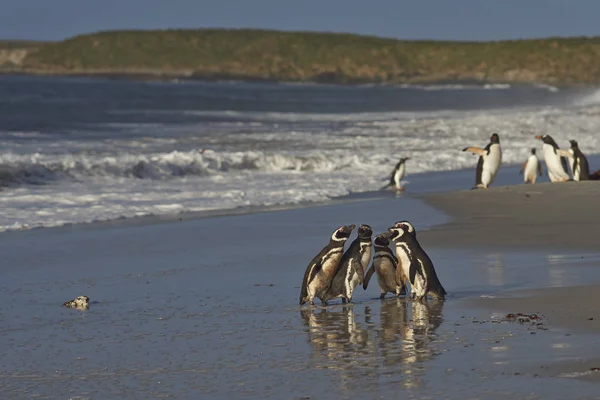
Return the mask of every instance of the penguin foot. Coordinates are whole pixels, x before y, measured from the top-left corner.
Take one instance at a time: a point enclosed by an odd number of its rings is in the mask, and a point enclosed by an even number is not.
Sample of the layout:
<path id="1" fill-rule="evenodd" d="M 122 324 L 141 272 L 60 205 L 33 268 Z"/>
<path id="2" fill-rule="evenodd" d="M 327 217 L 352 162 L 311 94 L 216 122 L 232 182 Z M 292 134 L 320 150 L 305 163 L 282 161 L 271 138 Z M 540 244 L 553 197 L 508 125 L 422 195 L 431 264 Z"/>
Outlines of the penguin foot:
<path id="1" fill-rule="evenodd" d="M 379 298 L 379 299 L 384 300 L 386 293 L 382 293 Z"/>
<path id="2" fill-rule="evenodd" d="M 345 298 L 342 298 L 342 304 L 346 304 L 347 302 Z"/>

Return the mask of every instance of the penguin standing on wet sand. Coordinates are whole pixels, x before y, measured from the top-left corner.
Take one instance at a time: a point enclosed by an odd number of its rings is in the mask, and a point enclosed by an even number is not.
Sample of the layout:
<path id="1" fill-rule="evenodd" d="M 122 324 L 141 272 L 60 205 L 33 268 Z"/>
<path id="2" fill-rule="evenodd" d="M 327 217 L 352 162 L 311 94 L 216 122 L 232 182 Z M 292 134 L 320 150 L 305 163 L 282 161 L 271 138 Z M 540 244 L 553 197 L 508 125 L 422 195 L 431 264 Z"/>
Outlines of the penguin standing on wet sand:
<path id="1" fill-rule="evenodd" d="M 432 262 L 415 237 L 410 233 L 407 225 L 400 223 L 399 227 L 392 227 L 388 230 L 390 237 L 396 244 L 396 253 L 398 258 L 411 285 L 411 297 L 417 300 L 425 299 L 428 294 L 437 299 L 444 299 L 447 293 L 439 281 Z"/>
<path id="2" fill-rule="evenodd" d="M 382 188 L 382 190 L 390 186 L 393 186 L 395 190 L 401 191 L 405 189 L 401 186 L 401 182 L 406 174 L 406 161 L 410 160 L 410 157 L 404 157 L 399 160 L 391 174 L 389 179 L 389 183 Z"/>
<path id="3" fill-rule="evenodd" d="M 536 149 L 532 147 L 531 153 L 526 162 L 522 166 L 520 173 L 524 173 L 524 183 L 528 183 L 535 184 L 538 175 L 538 173 L 540 177 L 542 174 L 542 169 L 538 159 L 536 155 Z"/>
<path id="4" fill-rule="evenodd" d="M 574 181 L 581 181 L 590 179 L 589 168 L 588 162 L 585 156 L 581 151 L 578 146 L 577 141 L 573 140 L 569 140 L 570 144 L 571 144 L 569 152 L 571 154 L 570 158 L 572 175 Z"/>
<path id="5" fill-rule="evenodd" d="M 566 160 L 562 157 L 569 157 L 570 153 L 560 149 L 554 140 L 550 135 L 538 135 L 534 137 L 543 141 L 542 149 L 548 175 L 551 182 L 564 182 L 569 180 L 569 176 L 567 170 L 567 165 Z"/>
<path id="6" fill-rule="evenodd" d="M 301 306 L 307 302 L 314 306 L 314 297 L 318 297 L 325 306 L 327 303 L 327 293 L 342 258 L 344 245 L 350 236 L 356 225 L 347 225 L 339 228 L 333 233 L 327 246 L 322 249 L 320 253 L 315 256 L 308 265 L 304 275 L 299 301 Z"/>
<path id="7" fill-rule="evenodd" d="M 332 281 L 326 297 L 326 301 L 339 297 L 343 298 L 341 303 L 352 302 L 352 298 L 353 292 L 357 285 L 363 283 L 365 272 L 371 260 L 372 252 L 372 228 L 368 225 L 361 225 L 358 229 L 358 236 L 351 244 L 342 257 L 339 268 Z"/>
<path id="8" fill-rule="evenodd" d="M 490 139 L 490 143 L 483 149 L 477 147 L 471 146 L 464 148 L 463 151 L 467 151 L 480 155 L 476 169 L 476 185 L 472 188 L 483 188 L 487 189 L 493 182 L 500 167 L 502 159 L 502 151 L 500 146 L 499 135 L 495 132 Z"/>
<path id="9" fill-rule="evenodd" d="M 396 279 L 398 282 L 402 282 L 404 286 L 406 292 L 408 286 L 410 282 L 408 276 L 405 272 L 409 270 L 409 265 L 404 265 L 405 261 L 397 257 L 398 267 L 396 270 Z M 397 221 L 394 225 L 395 229 L 396 228 L 406 227 L 407 231 L 416 239 L 416 231 L 414 227 L 410 222 L 406 221 Z"/>
<path id="10" fill-rule="evenodd" d="M 370 280 L 373 274 L 376 273 L 377 279 L 381 292 L 380 299 L 384 299 L 387 292 L 400 296 L 406 293 L 405 280 L 397 281 L 396 271 L 398 267 L 397 259 L 393 252 L 389 247 L 390 242 L 388 236 L 388 232 L 375 237 L 374 242 L 374 254 L 372 264 L 364 279 L 363 285 L 363 289 L 367 289 Z"/>

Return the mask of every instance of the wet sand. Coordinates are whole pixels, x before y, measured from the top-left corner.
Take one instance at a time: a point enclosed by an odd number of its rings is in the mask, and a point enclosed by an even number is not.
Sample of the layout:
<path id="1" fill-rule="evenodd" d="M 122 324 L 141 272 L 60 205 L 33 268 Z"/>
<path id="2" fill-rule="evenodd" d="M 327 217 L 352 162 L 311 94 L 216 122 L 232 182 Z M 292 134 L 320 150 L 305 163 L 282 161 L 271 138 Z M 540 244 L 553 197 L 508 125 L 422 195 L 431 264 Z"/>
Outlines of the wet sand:
<path id="1" fill-rule="evenodd" d="M 388 397 L 425 398 L 575 398 L 598 398 L 597 383 L 555 378 L 574 369 L 567 364 L 581 359 L 593 364 L 599 335 L 594 330 L 577 333 L 544 309 L 551 300 L 535 303 L 520 299 L 513 304 L 499 302 L 525 296 L 538 299 L 539 288 L 552 287 L 574 297 L 569 288 L 599 281 L 599 257 L 595 249 L 575 249 L 571 246 L 512 247 L 499 239 L 482 247 L 452 238 L 447 226 L 465 229 L 460 215 L 446 226 L 449 216 L 408 195 L 381 194 L 380 198 L 261 213 L 133 224 L 103 224 L 3 233 L 0 248 L 3 259 L 0 289 L 0 385 L 5 399 L 39 398 L 208 399 L 384 398 Z M 376 283 L 355 292 L 355 305 L 334 304 L 326 308 L 297 306 L 299 287 L 308 261 L 325 245 L 331 232 L 341 224 L 369 223 L 377 234 L 401 218 L 413 221 L 450 297 L 444 302 L 416 303 L 394 297 L 380 302 Z M 543 312 L 541 325 L 522 324 L 502 319 L 506 312 Z M 78 295 L 88 295 L 93 303 L 87 312 L 62 308 L 61 303 Z M 499 187 L 486 193 L 473 191 L 430 195 L 425 200 L 488 195 L 511 191 Z M 482 225 L 488 217 L 480 210 Z M 454 211 L 436 204 L 449 214 Z"/>
<path id="2" fill-rule="evenodd" d="M 590 273 L 589 278 L 574 286 L 550 285 L 541 279 L 536 290 L 509 291 L 497 294 L 497 298 L 473 298 L 468 302 L 490 312 L 536 314 L 542 314 L 555 331 L 565 331 L 564 335 L 581 334 L 581 342 L 589 342 L 585 356 L 553 360 L 542 365 L 535 373 L 543 376 L 576 377 L 600 382 L 600 373 L 591 369 L 600 367 L 600 351 L 595 350 L 600 339 L 600 313 L 597 306 L 600 302 L 600 261 L 597 256 L 600 240 L 600 182 L 568 182 L 561 184 L 546 183 L 492 188 L 486 191 L 482 190 L 452 192 L 423 196 L 427 203 L 455 217 L 450 223 L 422 233 L 420 237 L 424 244 L 440 247 L 478 247 L 490 250 L 509 249 L 529 250 L 536 249 L 569 254 L 553 258 L 553 264 L 559 263 L 569 268 L 568 274 L 577 274 L 572 264 L 585 264 Z M 531 267 L 523 264 L 522 269 Z"/>

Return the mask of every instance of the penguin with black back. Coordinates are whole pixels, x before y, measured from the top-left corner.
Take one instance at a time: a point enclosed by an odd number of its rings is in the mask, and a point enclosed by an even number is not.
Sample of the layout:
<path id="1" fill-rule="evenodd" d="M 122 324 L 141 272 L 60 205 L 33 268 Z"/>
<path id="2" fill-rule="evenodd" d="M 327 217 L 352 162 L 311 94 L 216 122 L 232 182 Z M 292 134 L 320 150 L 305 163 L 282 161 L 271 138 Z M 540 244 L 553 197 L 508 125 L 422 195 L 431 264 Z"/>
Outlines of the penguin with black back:
<path id="1" fill-rule="evenodd" d="M 306 269 L 303 280 L 298 304 L 302 305 L 308 302 L 313 306 L 315 297 L 320 299 L 323 305 L 327 305 L 327 292 L 338 269 L 342 258 L 344 245 L 350 236 L 356 225 L 346 225 L 339 228 L 332 234 L 328 244 L 312 259 Z"/>
<path id="2" fill-rule="evenodd" d="M 398 296 L 406 294 L 405 280 L 398 281 L 396 273 L 398 266 L 397 259 L 394 253 L 389 247 L 389 234 L 388 232 L 375 236 L 374 243 L 374 254 L 372 263 L 370 268 L 366 274 L 363 284 L 363 289 L 367 289 L 371 277 L 375 272 L 380 290 L 380 299 L 384 299 L 387 293 L 392 293 Z"/>
<path id="3" fill-rule="evenodd" d="M 368 267 L 371 260 L 372 252 L 372 228 L 368 225 L 361 225 L 358 229 L 358 236 L 351 244 L 344 254 L 340 262 L 340 266 L 333 279 L 325 300 L 342 297 L 342 303 L 351 302 L 354 290 L 359 284 L 363 284 L 364 280 L 365 271 Z"/>
<path id="4" fill-rule="evenodd" d="M 428 294 L 437 299 L 444 299 L 447 293 L 441 284 L 437 276 L 433 263 L 427 254 L 420 245 L 415 236 L 409 232 L 409 227 L 405 224 L 399 224 L 398 228 L 395 226 L 388 229 L 390 237 L 396 244 L 396 253 L 399 261 L 401 261 L 404 271 L 411 285 L 411 297 L 417 300 L 424 300 Z"/>
<path id="5" fill-rule="evenodd" d="M 574 182 L 575 181 L 579 181 L 590 180 L 589 165 L 586 157 L 579 148 L 576 140 L 569 140 L 571 146 L 570 147 L 569 153 L 571 153 L 571 169 Z"/>
<path id="6" fill-rule="evenodd" d="M 534 138 L 541 140 L 543 142 L 542 149 L 548 175 L 551 182 L 564 182 L 569 180 L 568 169 L 566 159 L 572 155 L 569 152 L 561 149 L 559 147 L 550 135 L 538 135 Z"/>
<path id="7" fill-rule="evenodd" d="M 394 187 L 395 190 L 400 191 L 404 190 L 401 183 L 406 174 L 406 161 L 410 160 L 410 157 L 404 157 L 399 160 L 391 174 L 389 178 L 388 184 L 384 186 L 381 190 L 385 189 L 390 186 Z"/>
<path id="8" fill-rule="evenodd" d="M 501 165 L 502 159 L 502 153 L 499 136 L 497 133 L 493 133 L 490 138 L 490 141 L 484 149 L 472 146 L 466 147 L 461 151 L 467 151 L 479 155 L 479 157 L 476 169 L 476 183 L 473 189 L 479 188 L 483 188 L 487 189 L 493 182 Z"/>

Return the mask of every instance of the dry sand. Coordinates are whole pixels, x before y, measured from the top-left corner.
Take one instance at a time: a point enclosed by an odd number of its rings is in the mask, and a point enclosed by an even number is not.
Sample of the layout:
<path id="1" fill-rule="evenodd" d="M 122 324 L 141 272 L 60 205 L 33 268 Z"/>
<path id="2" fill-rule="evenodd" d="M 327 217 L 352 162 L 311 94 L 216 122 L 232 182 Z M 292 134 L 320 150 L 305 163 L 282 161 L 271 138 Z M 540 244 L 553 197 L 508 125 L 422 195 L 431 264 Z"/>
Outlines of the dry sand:
<path id="1" fill-rule="evenodd" d="M 497 187 L 486 190 L 467 190 L 421 196 L 427 203 L 447 213 L 455 218 L 452 222 L 422 234 L 420 238 L 424 243 L 438 247 L 460 247 L 464 246 L 483 247 L 499 247 L 524 250 L 538 248 L 583 249 L 594 250 L 600 248 L 600 182 L 586 182 L 548 183 Z"/>

